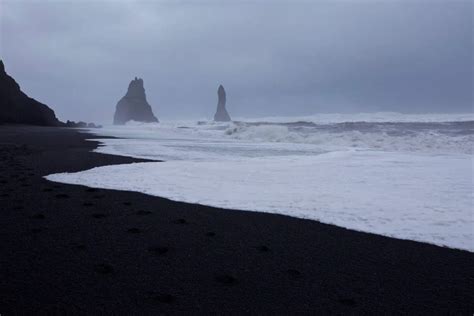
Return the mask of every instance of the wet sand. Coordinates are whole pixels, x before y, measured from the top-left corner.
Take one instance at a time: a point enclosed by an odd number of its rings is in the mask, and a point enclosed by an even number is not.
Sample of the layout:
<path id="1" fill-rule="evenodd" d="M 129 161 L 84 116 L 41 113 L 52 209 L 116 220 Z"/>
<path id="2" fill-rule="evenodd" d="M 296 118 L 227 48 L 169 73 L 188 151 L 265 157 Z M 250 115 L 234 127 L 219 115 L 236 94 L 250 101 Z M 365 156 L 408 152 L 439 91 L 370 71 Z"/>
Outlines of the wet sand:
<path id="1" fill-rule="evenodd" d="M 41 177 L 51 173 L 79 171 L 105 165 L 137 162 L 142 160 L 90 152 L 97 146 L 97 142 L 85 141 L 93 136 L 70 129 L 15 126 L 0 126 L 0 315 L 58 313 L 79 314 L 232 313 L 279 313 L 329 313 L 344 314 L 361 313 L 472 314 L 474 310 L 474 253 L 353 231 L 330 225 L 278 215 L 225 210 L 198 205 L 175 202 L 138 193 L 98 189 L 50 182 Z"/>

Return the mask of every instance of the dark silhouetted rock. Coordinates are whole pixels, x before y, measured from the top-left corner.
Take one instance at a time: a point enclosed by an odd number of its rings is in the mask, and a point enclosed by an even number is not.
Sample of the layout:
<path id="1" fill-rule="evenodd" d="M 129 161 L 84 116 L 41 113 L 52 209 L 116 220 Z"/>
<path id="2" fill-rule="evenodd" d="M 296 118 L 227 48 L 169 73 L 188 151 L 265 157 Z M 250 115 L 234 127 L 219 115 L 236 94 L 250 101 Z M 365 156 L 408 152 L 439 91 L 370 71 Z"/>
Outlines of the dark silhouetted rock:
<path id="1" fill-rule="evenodd" d="M 153 114 L 151 106 L 148 104 L 143 83 L 143 79 L 134 77 L 136 78 L 130 82 L 127 93 L 117 104 L 114 119 L 114 125 L 122 125 L 131 120 L 142 122 L 158 122 L 158 120 Z"/>
<path id="2" fill-rule="evenodd" d="M 226 104 L 226 93 L 223 86 L 221 84 L 218 89 L 218 99 L 217 110 L 214 116 L 214 121 L 222 121 L 226 122 L 227 121 L 231 121 L 231 119 L 227 111 L 225 106 Z"/>
<path id="3" fill-rule="evenodd" d="M 61 123 L 63 124 L 62 126 L 74 128 L 99 128 L 103 127 L 101 125 L 97 125 L 93 123 L 87 123 L 82 121 L 76 122 L 68 120 L 67 121 L 66 123 Z"/>
<path id="4" fill-rule="evenodd" d="M 63 124 L 56 117 L 54 111 L 47 106 L 29 97 L 24 93 L 21 90 L 16 81 L 5 72 L 4 62 L 0 60 L 0 124 L 4 123 L 15 124 L 24 124 L 48 126 L 62 126 Z"/>

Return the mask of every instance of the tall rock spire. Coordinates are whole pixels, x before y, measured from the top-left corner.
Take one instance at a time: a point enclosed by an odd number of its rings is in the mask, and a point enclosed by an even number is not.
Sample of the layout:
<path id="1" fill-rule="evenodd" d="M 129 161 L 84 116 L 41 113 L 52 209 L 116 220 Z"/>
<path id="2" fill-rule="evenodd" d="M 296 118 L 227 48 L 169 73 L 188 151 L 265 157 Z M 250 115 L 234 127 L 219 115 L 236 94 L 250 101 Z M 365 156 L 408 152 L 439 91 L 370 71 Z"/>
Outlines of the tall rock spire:
<path id="1" fill-rule="evenodd" d="M 130 82 L 126 95 L 120 99 L 116 106 L 116 109 L 114 117 L 114 125 L 122 125 L 131 120 L 142 122 L 158 122 L 158 119 L 154 115 L 151 106 L 147 103 L 143 79 L 135 77 L 135 79 Z"/>
<path id="2" fill-rule="evenodd" d="M 218 96 L 218 101 L 217 108 L 216 112 L 214 116 L 214 121 L 221 121 L 225 122 L 227 121 L 231 121 L 231 119 L 227 111 L 225 106 L 226 104 L 226 93 L 224 87 L 220 85 L 217 92 Z"/>

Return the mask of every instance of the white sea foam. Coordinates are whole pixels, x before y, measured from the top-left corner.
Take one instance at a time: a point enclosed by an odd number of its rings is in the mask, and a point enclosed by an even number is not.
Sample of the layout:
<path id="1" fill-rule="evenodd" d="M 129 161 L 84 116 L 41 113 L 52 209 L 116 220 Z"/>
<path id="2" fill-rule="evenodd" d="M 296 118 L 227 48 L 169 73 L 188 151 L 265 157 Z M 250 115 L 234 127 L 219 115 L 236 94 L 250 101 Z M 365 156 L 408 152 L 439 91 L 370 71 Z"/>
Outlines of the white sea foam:
<path id="1" fill-rule="evenodd" d="M 158 124 L 131 123 L 124 127 L 109 126 L 93 132 L 106 136 L 122 137 L 117 139 L 102 139 L 98 152 L 166 161 L 94 168 L 83 172 L 51 175 L 46 178 L 54 181 L 114 189 L 136 191 L 182 201 L 234 209 L 275 213 L 316 220 L 358 230 L 474 251 L 474 218 L 473 167 L 474 121 L 469 121 L 470 115 L 442 115 L 408 116 L 378 113 L 359 115 L 351 121 L 336 122 L 345 115 L 334 115 L 323 124 L 289 119 L 271 123 L 254 120 L 250 122 L 218 123 L 203 121 L 164 121 Z M 371 122 L 357 123 L 362 117 Z"/>
<path id="2" fill-rule="evenodd" d="M 392 154 L 380 152 L 337 152 L 316 156 L 292 156 L 265 158 L 250 158 L 238 161 L 172 161 L 161 163 L 142 163 L 101 167 L 78 173 L 49 175 L 49 180 L 95 187 L 142 192 L 175 200 L 226 208 L 275 213 L 316 220 L 358 230 L 474 251 L 472 174 L 469 170 L 471 166 L 470 158 L 462 156 L 435 157 L 422 155 Z"/>

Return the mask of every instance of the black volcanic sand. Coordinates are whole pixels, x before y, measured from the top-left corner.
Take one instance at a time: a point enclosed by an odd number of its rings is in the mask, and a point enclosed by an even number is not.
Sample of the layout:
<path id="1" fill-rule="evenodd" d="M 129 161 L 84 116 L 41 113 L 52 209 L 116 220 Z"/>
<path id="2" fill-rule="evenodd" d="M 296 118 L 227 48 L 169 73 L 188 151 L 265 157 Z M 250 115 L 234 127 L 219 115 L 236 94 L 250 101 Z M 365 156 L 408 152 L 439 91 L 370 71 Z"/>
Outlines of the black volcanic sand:
<path id="1" fill-rule="evenodd" d="M 463 314 L 471 316 L 474 311 L 474 254 L 411 241 L 404 241 L 345 229 L 312 221 L 277 215 L 225 210 L 204 206 L 181 203 L 137 193 L 97 189 L 50 182 L 41 177 L 52 173 L 83 170 L 102 165 L 129 163 L 139 160 L 123 157 L 91 153 L 98 143 L 84 140 L 93 136 L 65 128 L 0 127 L 0 311 L 1 315 L 24 314 L 111 314 L 198 313 L 313 313 L 317 312 L 342 314 L 369 313 Z"/>

